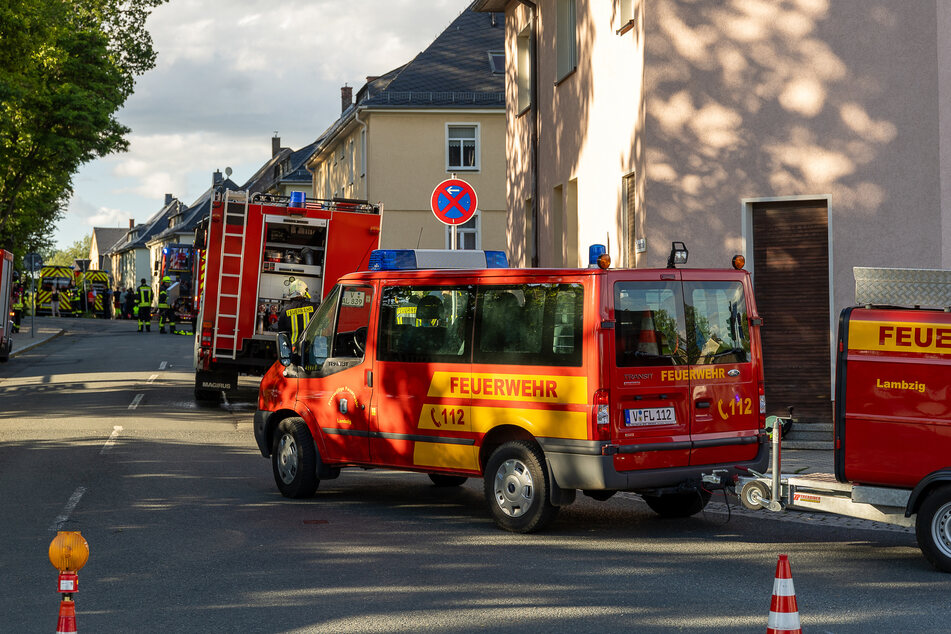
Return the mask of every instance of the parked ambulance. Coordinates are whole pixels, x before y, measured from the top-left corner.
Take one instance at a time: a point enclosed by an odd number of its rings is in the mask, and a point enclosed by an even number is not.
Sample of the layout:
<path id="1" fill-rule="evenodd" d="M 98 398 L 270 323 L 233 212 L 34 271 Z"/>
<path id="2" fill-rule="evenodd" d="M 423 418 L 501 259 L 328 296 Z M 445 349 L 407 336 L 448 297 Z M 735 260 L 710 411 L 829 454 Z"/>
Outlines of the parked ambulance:
<path id="1" fill-rule="evenodd" d="M 482 478 L 490 514 L 501 528 L 517 532 L 541 530 L 579 491 L 603 501 L 618 491 L 636 491 L 659 515 L 685 517 L 701 511 L 709 499 L 700 475 L 711 470 L 764 469 L 768 460 L 760 328 L 750 277 L 736 258 L 732 269 L 686 269 L 687 250 L 676 242 L 666 269 L 612 270 L 603 246 L 593 246 L 588 269 L 511 269 L 502 252 L 402 250 L 377 250 L 371 255 L 369 269 L 341 277 L 296 343 L 279 337 L 280 359 L 263 377 L 253 427 L 262 456 L 271 458 L 276 487 L 287 497 L 313 496 L 320 480 L 336 478 L 344 467 L 397 469 L 427 474 L 436 486 L 460 485 L 469 477 Z"/>

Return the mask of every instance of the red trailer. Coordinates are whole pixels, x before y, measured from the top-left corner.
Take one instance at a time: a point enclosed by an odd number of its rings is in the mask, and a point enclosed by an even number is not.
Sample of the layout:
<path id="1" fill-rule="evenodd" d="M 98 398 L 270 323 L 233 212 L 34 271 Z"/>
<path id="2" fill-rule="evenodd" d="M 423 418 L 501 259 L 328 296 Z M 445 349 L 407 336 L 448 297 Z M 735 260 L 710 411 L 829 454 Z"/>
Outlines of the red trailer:
<path id="1" fill-rule="evenodd" d="M 238 374 L 262 375 L 276 358 L 276 320 L 271 316 L 279 313 L 288 297 L 292 282 L 304 281 L 313 300 L 320 301 L 333 286 L 338 277 L 368 266 L 370 252 L 378 247 L 382 205 L 370 205 L 364 201 L 307 199 L 295 192 L 291 197 L 225 191 L 215 195 L 209 214 L 196 234 L 196 247 L 199 251 L 198 266 L 203 269 L 198 286 L 198 311 L 194 355 L 196 374 L 195 395 L 198 400 L 216 400 L 222 391 L 236 389 Z"/>
<path id="2" fill-rule="evenodd" d="M 915 528 L 918 543 L 926 559 L 937 569 L 951 573 L 951 406 L 948 399 L 951 383 L 951 271 L 855 267 L 856 306 L 845 308 L 840 317 L 836 358 L 834 474 L 781 475 L 779 435 L 774 434 L 772 477 L 741 477 L 735 486 L 746 508 L 815 510 Z"/>

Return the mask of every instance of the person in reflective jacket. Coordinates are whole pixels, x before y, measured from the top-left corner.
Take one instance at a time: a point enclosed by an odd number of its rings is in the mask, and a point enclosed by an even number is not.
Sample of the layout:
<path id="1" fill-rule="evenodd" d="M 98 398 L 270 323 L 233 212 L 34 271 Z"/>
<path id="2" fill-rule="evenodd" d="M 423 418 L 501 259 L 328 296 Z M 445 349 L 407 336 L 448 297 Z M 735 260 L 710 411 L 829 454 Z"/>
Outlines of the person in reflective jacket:
<path id="1" fill-rule="evenodd" d="M 137 308 L 138 332 L 143 332 L 143 328 L 150 333 L 151 316 L 151 312 L 153 297 L 153 292 L 150 286 L 146 282 L 145 278 L 141 278 L 141 283 L 137 290 Z"/>
<path id="2" fill-rule="evenodd" d="M 278 331 L 288 333 L 292 344 L 296 342 L 316 309 L 317 303 L 312 303 L 306 284 L 298 279 L 290 284 L 289 300 L 285 305 L 278 320 Z"/>

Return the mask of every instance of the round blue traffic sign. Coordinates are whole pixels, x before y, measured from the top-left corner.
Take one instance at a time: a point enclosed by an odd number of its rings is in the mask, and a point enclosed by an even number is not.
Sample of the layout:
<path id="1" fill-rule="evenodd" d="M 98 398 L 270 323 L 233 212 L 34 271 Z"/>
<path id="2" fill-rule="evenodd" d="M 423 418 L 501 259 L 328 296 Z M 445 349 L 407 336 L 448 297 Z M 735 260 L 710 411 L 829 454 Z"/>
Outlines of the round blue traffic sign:
<path id="1" fill-rule="evenodd" d="M 448 225 L 458 225 L 463 224 L 472 218 L 477 208 L 477 198 L 475 190 L 465 181 L 458 179 L 447 179 L 435 187 L 431 200 L 431 207 L 438 220 Z"/>

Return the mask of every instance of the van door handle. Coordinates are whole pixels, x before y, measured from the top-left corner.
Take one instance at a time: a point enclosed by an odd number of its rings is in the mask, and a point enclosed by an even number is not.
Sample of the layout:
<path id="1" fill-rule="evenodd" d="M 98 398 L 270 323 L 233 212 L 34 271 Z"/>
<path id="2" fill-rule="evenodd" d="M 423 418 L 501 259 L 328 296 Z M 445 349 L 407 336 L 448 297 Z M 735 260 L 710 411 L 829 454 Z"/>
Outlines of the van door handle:
<path id="1" fill-rule="evenodd" d="M 699 409 L 707 409 L 711 407 L 711 401 L 707 400 L 699 400 L 695 402 L 695 406 Z"/>

